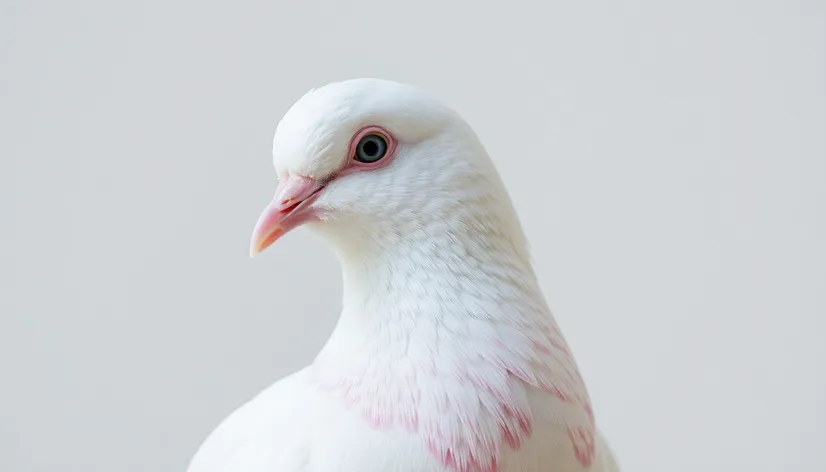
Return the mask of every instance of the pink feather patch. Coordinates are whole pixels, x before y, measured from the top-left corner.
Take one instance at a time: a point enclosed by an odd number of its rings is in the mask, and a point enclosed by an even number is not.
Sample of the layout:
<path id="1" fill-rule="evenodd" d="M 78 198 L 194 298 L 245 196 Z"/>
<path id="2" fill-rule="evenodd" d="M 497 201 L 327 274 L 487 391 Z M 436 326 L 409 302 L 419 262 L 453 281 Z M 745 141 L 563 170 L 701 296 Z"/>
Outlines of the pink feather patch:
<path id="1" fill-rule="evenodd" d="M 396 362 L 337 365 L 318 363 L 314 365 L 315 378 L 322 387 L 341 396 L 345 404 L 358 409 L 371 427 L 384 430 L 397 426 L 421 436 L 428 450 L 445 466 L 457 472 L 498 472 L 502 446 L 518 450 L 533 433 L 534 416 L 524 396 L 526 388 L 544 391 L 563 402 L 582 408 L 584 420 L 566 426 L 574 457 L 585 466 L 591 465 L 595 454 L 595 426 L 589 398 L 580 374 L 565 342 L 554 323 L 550 321 L 550 325 L 532 326 L 528 350 L 518 351 L 499 339 L 489 344 L 494 349 L 481 356 L 472 346 L 460 350 L 463 341 L 471 344 L 469 338 L 452 343 L 450 352 L 463 352 L 463 358 L 439 358 L 438 351 L 429 362 L 405 363 L 403 357 Z"/>

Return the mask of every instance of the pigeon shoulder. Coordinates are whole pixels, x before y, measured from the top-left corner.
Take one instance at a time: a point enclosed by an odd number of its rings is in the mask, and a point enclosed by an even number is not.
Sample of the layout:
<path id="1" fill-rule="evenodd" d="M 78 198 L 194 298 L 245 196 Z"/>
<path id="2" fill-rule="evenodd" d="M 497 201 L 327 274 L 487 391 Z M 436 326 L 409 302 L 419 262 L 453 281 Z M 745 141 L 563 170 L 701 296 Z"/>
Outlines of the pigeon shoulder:
<path id="1" fill-rule="evenodd" d="M 309 470 L 310 448 L 313 424 L 313 408 L 318 406 L 312 397 L 314 393 L 308 378 L 308 369 L 303 369 L 277 381 L 227 416 L 203 442 L 190 462 L 187 472 L 270 472 L 274 470 L 289 472 L 304 472 Z"/>

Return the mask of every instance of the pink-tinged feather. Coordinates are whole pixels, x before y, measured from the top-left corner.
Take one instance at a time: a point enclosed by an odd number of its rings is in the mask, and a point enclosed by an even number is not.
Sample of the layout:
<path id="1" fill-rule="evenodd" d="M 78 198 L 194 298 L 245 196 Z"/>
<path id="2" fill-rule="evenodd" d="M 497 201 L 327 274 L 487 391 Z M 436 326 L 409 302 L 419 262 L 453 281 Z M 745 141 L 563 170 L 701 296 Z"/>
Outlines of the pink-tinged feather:
<path id="1" fill-rule="evenodd" d="M 595 434 L 592 429 L 578 428 L 570 428 L 568 431 L 569 438 L 571 439 L 576 457 L 582 465 L 589 467 L 595 455 Z"/>
<path id="2" fill-rule="evenodd" d="M 383 430 L 396 426 L 421 436 L 429 451 L 446 467 L 457 472 L 499 472 L 500 445 L 518 451 L 533 434 L 533 415 L 526 403 L 517 400 L 517 389 L 529 388 L 545 392 L 562 402 L 582 408 L 584 422 L 568 425 L 567 432 L 574 457 L 585 466 L 591 464 L 595 456 L 595 441 L 596 433 L 591 405 L 581 377 L 563 339 L 555 334 L 555 327 L 545 327 L 546 336 L 531 341 L 532 349 L 515 357 L 503 342 L 492 342 L 493 354 L 475 361 L 441 364 L 436 360 L 419 364 L 419 368 L 395 369 L 389 367 L 378 376 L 375 369 L 343 372 L 320 365 L 315 366 L 316 377 L 322 386 L 342 397 L 346 405 L 359 409 L 370 427 Z M 421 385 L 440 386 L 427 392 L 427 406 L 423 402 Z M 496 436 L 491 436 L 487 421 L 493 421 L 499 431 Z M 476 398 L 476 406 L 469 409 L 468 398 Z M 456 430 L 445 430 L 446 425 L 458 425 Z M 431 411 L 424 423 L 422 416 L 423 411 Z M 377 383 L 376 377 L 384 380 Z"/>

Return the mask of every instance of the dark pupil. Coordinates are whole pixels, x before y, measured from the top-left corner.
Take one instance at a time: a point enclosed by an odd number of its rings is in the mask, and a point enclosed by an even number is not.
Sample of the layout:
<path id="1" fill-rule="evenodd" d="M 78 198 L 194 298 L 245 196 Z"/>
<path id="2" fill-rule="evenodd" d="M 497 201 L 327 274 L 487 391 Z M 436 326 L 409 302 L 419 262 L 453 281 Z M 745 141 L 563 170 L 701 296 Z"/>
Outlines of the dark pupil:
<path id="1" fill-rule="evenodd" d="M 382 137 L 374 135 L 369 135 L 362 138 L 358 145 L 356 156 L 356 159 L 362 162 L 369 163 L 373 163 L 383 158 L 387 150 L 387 143 Z"/>
<path id="2" fill-rule="evenodd" d="M 364 143 L 362 147 L 364 154 L 368 157 L 373 157 L 377 154 L 379 150 L 379 146 L 374 139 L 369 139 Z"/>

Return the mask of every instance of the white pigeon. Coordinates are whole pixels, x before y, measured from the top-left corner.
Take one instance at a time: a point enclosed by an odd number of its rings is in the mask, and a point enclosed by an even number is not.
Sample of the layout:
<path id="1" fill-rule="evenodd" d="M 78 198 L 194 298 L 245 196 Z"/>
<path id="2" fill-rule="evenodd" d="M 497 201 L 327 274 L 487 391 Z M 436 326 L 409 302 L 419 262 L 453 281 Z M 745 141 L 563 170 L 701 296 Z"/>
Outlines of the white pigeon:
<path id="1" fill-rule="evenodd" d="M 413 86 L 377 79 L 354 79 L 330 84 L 307 93 L 289 109 L 276 128 L 273 145 L 274 164 L 279 180 L 273 201 L 266 207 L 253 232 L 251 250 L 253 256 L 299 225 L 308 227 L 330 245 L 343 266 L 343 308 L 335 331 L 311 365 L 278 381 L 231 414 L 208 437 L 190 462 L 189 472 L 612 472 L 620 470 L 597 428 L 589 396 L 574 359 L 540 290 L 517 214 L 488 154 L 470 126 L 448 106 Z"/>

